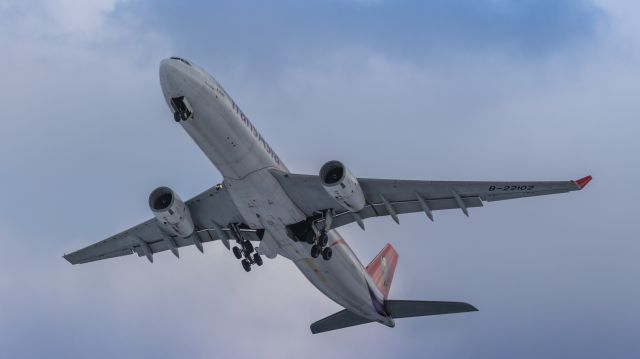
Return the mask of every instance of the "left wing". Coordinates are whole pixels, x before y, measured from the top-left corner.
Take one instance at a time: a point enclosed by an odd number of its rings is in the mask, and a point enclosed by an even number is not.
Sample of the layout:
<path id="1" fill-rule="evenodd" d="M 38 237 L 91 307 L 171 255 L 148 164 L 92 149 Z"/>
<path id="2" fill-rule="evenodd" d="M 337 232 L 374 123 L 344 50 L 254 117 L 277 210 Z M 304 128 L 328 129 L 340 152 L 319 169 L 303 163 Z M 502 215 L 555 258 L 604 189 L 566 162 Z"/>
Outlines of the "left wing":
<path id="1" fill-rule="evenodd" d="M 568 192 L 583 189 L 593 178 L 588 176 L 575 181 L 539 181 L 519 182 L 467 181 L 429 181 L 377 179 L 357 178 L 366 200 L 366 206 L 359 213 L 353 213 L 345 209 L 324 190 L 319 176 L 292 174 L 272 170 L 272 173 L 295 203 L 308 217 L 315 218 L 317 222 L 324 222 L 328 212 L 332 214 L 331 229 L 355 222 L 363 227 L 362 219 L 379 216 L 391 216 L 397 223 L 399 214 L 418 212 L 423 212 L 433 221 L 433 211 L 448 209 L 460 209 L 468 217 L 468 208 L 483 206 L 483 200 L 487 202 Z"/>
<path id="2" fill-rule="evenodd" d="M 226 188 L 216 186 L 185 202 L 190 212 L 196 228 L 195 232 L 188 238 L 170 236 L 157 225 L 157 220 L 153 218 L 106 239 L 71 253 L 62 256 L 73 265 L 127 255 L 135 253 L 139 256 L 145 256 L 152 262 L 154 253 L 170 250 L 178 257 L 178 248 L 185 246 L 194 245 L 201 251 L 203 251 L 202 243 L 222 239 L 226 246 L 228 246 L 228 240 L 238 235 L 248 240 L 260 241 L 264 230 L 254 230 L 246 228 L 230 228 L 221 224 L 241 223 L 242 219 Z M 236 229 L 239 233 L 234 233 Z"/>

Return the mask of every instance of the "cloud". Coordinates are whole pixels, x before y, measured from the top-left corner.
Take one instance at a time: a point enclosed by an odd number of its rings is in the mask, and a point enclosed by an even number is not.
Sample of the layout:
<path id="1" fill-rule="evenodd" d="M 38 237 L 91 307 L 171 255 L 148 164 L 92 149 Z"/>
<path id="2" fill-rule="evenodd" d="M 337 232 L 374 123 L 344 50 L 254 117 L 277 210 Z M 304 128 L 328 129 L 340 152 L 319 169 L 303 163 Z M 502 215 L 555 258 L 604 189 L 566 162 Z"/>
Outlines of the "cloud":
<path id="1" fill-rule="evenodd" d="M 154 5 L 153 15 L 145 19 L 146 23 L 160 29 L 169 36 L 176 39 L 175 49 L 199 62 L 215 60 L 223 69 L 235 64 L 258 69 L 258 73 L 273 74 L 268 69 L 281 68 L 302 63 L 309 57 L 322 58 L 338 49 L 345 50 L 359 49 L 393 56 L 396 60 L 422 63 L 452 61 L 461 56 L 500 52 L 523 61 L 537 61 L 590 44 L 598 38 L 600 30 L 608 20 L 602 8 L 587 0 L 571 1 L 506 1 L 484 0 L 430 1 L 403 0 L 399 1 L 384 1 L 364 4 L 352 1 L 308 1 L 303 4 L 295 1 L 280 2 L 278 6 L 260 1 L 243 2 L 221 1 L 214 4 L 198 3 L 200 11 L 194 12 L 190 4 L 163 2 Z M 188 15 L 191 21 L 178 24 L 173 20 L 177 14 Z M 212 52 L 197 44 L 211 42 L 216 50 Z M 246 11 L 250 8 L 261 17 L 252 16 Z"/>
<path id="2" fill-rule="evenodd" d="M 58 25 L 61 31 L 67 34 L 80 34 L 84 36 L 90 36 L 100 31 L 108 17 L 115 9 L 117 5 L 123 2 L 122 0 L 101 0 L 84 2 L 80 2 L 68 0 L 56 0 L 52 1 L 43 1 L 42 4 L 46 12 L 50 15 L 52 20 Z"/>
<path id="3" fill-rule="evenodd" d="M 616 3 L 615 10 L 588 2 L 382 2 L 365 6 L 343 2 L 266 4 L 221 2 L 214 5 L 198 3 L 106 1 L 79 5 L 78 13 L 62 14 L 70 2 L 0 2 L 0 45 L 9 50 L 2 56 L 0 97 L 11 107 L 11 120 L 3 123 L 0 160 L 3 171 L 3 200 L 0 209 L 0 356 L 15 357 L 256 357 L 387 357 L 391 356 L 478 357 L 633 357 L 639 350 L 633 336 L 640 331 L 633 306 L 640 294 L 631 284 L 638 269 L 633 200 L 639 194 L 629 180 L 640 176 L 634 161 L 637 150 L 637 34 L 631 31 L 634 4 Z M 154 265 L 134 256 L 72 267 L 59 256 L 151 217 L 145 199 L 154 186 L 169 185 L 186 198 L 221 180 L 219 174 L 171 118 L 158 88 L 157 61 L 175 52 L 201 64 L 220 80 L 291 169 L 314 174 L 323 162 L 337 157 L 361 177 L 452 179 L 571 179 L 591 172 L 596 179 L 585 191 L 562 196 L 489 204 L 465 217 L 455 211 L 436 213 L 436 223 L 427 223 L 423 214 L 403 216 L 400 228 L 386 219 L 369 221 L 366 233 L 353 226 L 341 231 L 365 264 L 387 242 L 393 242 L 401 256 L 392 294 L 397 299 L 464 300 L 478 306 L 481 312 L 464 315 L 401 320 L 394 330 L 374 324 L 311 337 L 307 325 L 340 309 L 308 283 L 291 263 L 280 257 L 248 275 L 219 243 L 208 244 L 204 256 L 192 248 L 183 249 L 179 261 L 166 252 L 157 256 Z M 178 13 L 190 17 L 188 22 L 169 21 Z"/>
<path id="4" fill-rule="evenodd" d="M 99 36 L 115 29 L 109 29 L 109 20 L 113 19 L 110 15 L 114 12 L 117 6 L 126 2 L 126 0 L 100 0 L 88 1 L 79 3 L 67 0 L 53 0 L 49 1 L 35 0 L 20 1 L 10 0 L 4 0 L 0 6 L 2 10 L 5 26 L 10 24 L 17 27 L 17 31 L 32 37 L 41 37 L 67 40 L 71 39 L 89 41 L 95 40 Z"/>

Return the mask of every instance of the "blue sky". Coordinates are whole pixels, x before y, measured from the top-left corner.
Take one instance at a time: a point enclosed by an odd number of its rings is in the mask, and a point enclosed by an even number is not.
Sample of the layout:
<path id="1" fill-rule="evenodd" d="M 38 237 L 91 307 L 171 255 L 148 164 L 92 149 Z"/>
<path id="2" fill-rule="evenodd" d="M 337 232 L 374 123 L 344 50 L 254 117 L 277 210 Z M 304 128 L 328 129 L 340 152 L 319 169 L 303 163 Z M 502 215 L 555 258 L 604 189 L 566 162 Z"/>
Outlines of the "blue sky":
<path id="1" fill-rule="evenodd" d="M 512 1 L 508 0 L 410 1 L 192 1 L 102 0 L 79 2 L 68 0 L 0 0 L 0 98 L 6 109 L 0 143 L 3 188 L 0 215 L 0 357 L 24 358 L 127 357 L 298 357 L 411 356 L 447 358 L 638 357 L 639 312 L 635 305 L 640 299 L 636 208 L 638 168 L 640 49 L 640 8 L 634 1 Z M 151 266 L 144 258 L 130 257 L 71 267 L 60 255 L 104 238 L 150 217 L 146 202 L 150 190 L 166 184 L 187 198 L 220 181 L 220 175 L 173 120 L 161 95 L 157 72 L 160 59 L 174 55 L 187 57 L 210 71 L 225 87 L 293 172 L 315 173 L 326 160 L 340 159 L 360 177 L 431 179 L 526 179 L 539 180 L 574 179 L 591 173 L 596 180 L 582 193 L 489 204 L 466 217 L 457 212 L 437 213 L 435 223 L 427 222 L 422 214 L 403 216 L 401 227 L 387 219 L 370 220 L 364 233 L 354 224 L 341 231 L 365 264 L 387 243 L 392 242 L 401 255 L 391 296 L 400 299 L 456 300 L 470 302 L 481 310 L 475 313 L 398 321 L 395 330 L 373 324 L 318 336 L 309 335 L 308 324 L 340 309 L 306 282 L 293 265 L 280 257 L 248 275 L 219 243 L 206 245 L 204 256 L 194 249 L 181 250 L 181 259 L 162 253 Z"/>

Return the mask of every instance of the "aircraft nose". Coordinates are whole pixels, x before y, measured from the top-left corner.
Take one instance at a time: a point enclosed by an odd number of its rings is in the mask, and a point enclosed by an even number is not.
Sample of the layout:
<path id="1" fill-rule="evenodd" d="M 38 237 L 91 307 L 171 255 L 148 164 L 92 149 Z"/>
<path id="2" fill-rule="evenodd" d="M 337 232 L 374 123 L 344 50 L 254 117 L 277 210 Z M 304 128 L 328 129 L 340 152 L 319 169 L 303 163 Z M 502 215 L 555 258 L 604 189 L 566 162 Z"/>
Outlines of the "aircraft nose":
<path id="1" fill-rule="evenodd" d="M 177 57 L 170 57 L 172 58 L 165 59 L 161 61 L 159 71 L 161 85 L 164 95 L 168 98 L 184 95 L 177 92 L 184 91 L 187 86 L 188 88 L 193 79 L 194 71 L 191 63 L 183 58 Z"/>
<path id="2" fill-rule="evenodd" d="M 159 69 L 159 74 L 161 87 L 164 95 L 168 98 L 172 97 L 173 93 L 177 90 L 180 71 L 174 59 L 165 59 L 161 61 Z"/>

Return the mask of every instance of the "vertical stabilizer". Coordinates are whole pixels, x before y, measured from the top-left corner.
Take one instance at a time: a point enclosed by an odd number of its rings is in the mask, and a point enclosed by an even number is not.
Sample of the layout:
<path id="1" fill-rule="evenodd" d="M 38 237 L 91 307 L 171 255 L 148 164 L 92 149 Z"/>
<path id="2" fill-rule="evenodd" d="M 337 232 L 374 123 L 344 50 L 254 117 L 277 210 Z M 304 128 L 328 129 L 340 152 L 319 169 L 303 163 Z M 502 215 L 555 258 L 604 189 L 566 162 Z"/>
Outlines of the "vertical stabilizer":
<path id="1" fill-rule="evenodd" d="M 367 272 L 373 280 L 377 287 L 386 299 L 388 296 L 398 259 L 398 255 L 397 253 L 391 244 L 386 244 L 384 248 L 380 252 L 371 262 L 366 268 Z"/>

